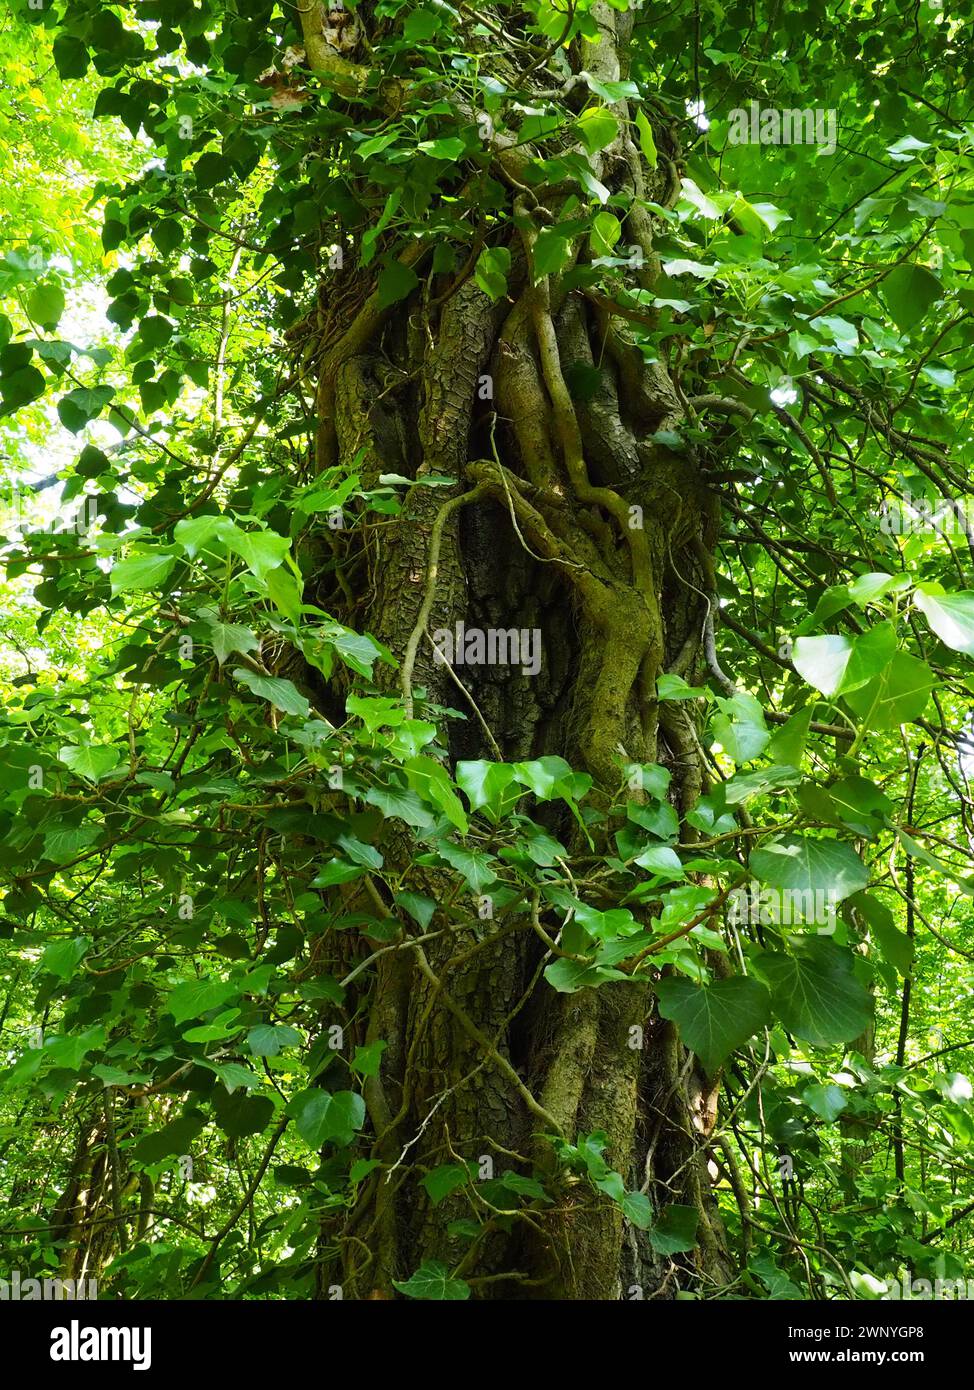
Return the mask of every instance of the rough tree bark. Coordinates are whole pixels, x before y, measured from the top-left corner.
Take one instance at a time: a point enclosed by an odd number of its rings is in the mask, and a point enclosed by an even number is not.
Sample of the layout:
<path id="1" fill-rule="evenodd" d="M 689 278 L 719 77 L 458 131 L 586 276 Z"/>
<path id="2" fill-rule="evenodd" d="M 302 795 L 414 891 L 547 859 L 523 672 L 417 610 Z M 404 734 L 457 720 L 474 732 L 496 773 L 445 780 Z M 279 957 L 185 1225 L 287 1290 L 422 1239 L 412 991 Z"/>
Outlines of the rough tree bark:
<path id="1" fill-rule="evenodd" d="M 565 188 L 527 189 L 518 175 L 523 151 L 494 137 L 493 169 L 511 192 L 510 296 L 494 306 L 468 275 L 429 277 L 430 244 L 414 243 L 404 254 L 424 287 L 389 311 L 359 294 L 354 257 L 322 277 L 317 316 L 294 337 L 317 373 L 317 466 L 353 465 L 373 480 L 382 472 L 450 477 L 451 489 L 411 488 L 395 525 L 351 532 L 341 564 L 349 577 L 341 615 L 379 637 L 397 656 L 405 692 L 468 715 L 450 725 L 450 756 L 518 759 L 557 753 L 590 774 L 606 799 L 619 789 L 623 764 L 661 762 L 672 770 L 674 803 L 684 812 L 708 784 L 705 760 L 686 706 L 656 703 L 657 676 L 703 670 L 719 513 L 705 479 L 706 448 L 674 452 L 653 437 L 695 416 L 675 358 L 648 363 L 626 322 L 601 296 L 567 289 L 563 277 L 532 275 L 534 241 L 565 205 Z M 480 937 L 471 930 L 381 960 L 364 991 L 369 1038 L 387 1041 L 381 1071 L 365 1090 L 378 1155 L 393 1172 L 373 1175 L 344 1229 L 323 1234 L 322 1250 L 340 1251 L 345 1297 L 388 1296 L 393 1283 L 431 1256 L 460 1268 L 483 1296 L 569 1298 L 669 1297 L 683 1283 L 721 1284 L 733 1271 L 707 1172 L 706 1141 L 716 1114 L 716 1093 L 654 1008 L 649 983 L 625 983 L 558 996 L 539 977 L 545 946 L 524 924 L 524 903 L 517 921 L 501 914 Z M 473 1250 L 446 1229 L 462 1212 L 452 1198 L 432 1207 L 416 1174 L 455 1157 L 552 1172 L 551 1132 L 568 1138 L 603 1129 L 610 1163 L 658 1206 L 676 1200 L 699 1209 L 699 1242 L 694 1254 L 662 1260 L 614 1204 L 578 1184 L 564 1187 L 555 1208 L 532 1222 L 498 1222 Z M 650 291 L 660 272 L 646 200 L 671 206 L 679 192 L 680 151 L 673 128 L 653 116 L 658 162 L 650 169 L 629 135 L 633 112 L 622 101 L 620 139 L 590 160 L 596 178 L 631 199 L 625 229 L 636 249 L 632 281 Z M 537 679 L 500 665 L 451 670 L 436 662 L 427 634 L 460 621 L 481 628 L 541 628 L 544 660 Z M 599 2 L 594 9 L 603 40 L 572 45 L 571 65 L 610 81 L 625 77 L 631 17 Z M 308 65 L 356 85 L 362 75 L 321 48 L 322 12 L 312 4 L 303 15 Z M 579 365 L 599 368 L 595 395 L 580 401 L 566 383 Z M 435 869 L 409 880 L 443 902 Z M 630 1046 L 635 1026 L 643 1028 L 643 1048 Z M 405 840 L 395 850 L 406 865 L 412 848 Z"/>

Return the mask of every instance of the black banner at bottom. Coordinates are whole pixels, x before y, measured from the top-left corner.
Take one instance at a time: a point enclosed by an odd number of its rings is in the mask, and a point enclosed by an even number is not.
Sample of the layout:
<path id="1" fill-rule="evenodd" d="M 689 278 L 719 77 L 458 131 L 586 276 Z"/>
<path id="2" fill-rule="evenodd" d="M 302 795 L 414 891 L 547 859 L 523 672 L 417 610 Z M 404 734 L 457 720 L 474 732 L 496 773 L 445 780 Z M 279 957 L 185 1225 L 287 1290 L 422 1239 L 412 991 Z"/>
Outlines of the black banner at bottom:
<path id="1" fill-rule="evenodd" d="M 470 1338 L 471 1365 L 483 1376 L 495 1355 L 499 1373 L 510 1374 L 512 1350 L 527 1336 L 548 1363 L 566 1358 L 566 1369 L 577 1370 L 588 1352 L 603 1365 L 618 1337 L 637 1337 L 648 1367 L 661 1351 L 692 1368 L 726 1365 L 728 1356 L 738 1355 L 748 1371 L 779 1372 L 800 1366 L 826 1374 L 835 1366 L 869 1366 L 925 1372 L 955 1365 L 966 1314 L 951 1300 L 893 1302 L 674 1301 L 592 1305 L 579 1317 L 573 1304 L 536 1301 L 518 1303 L 478 1302 L 445 1306 L 419 1302 L 82 1302 L 0 1301 L 0 1335 L 24 1372 L 49 1370 L 54 1381 L 122 1375 L 145 1378 L 241 1371 L 250 1377 L 289 1372 L 317 1359 L 327 1376 L 368 1369 L 371 1356 L 385 1348 L 390 1356 L 428 1356 L 432 1363 L 458 1333 Z"/>

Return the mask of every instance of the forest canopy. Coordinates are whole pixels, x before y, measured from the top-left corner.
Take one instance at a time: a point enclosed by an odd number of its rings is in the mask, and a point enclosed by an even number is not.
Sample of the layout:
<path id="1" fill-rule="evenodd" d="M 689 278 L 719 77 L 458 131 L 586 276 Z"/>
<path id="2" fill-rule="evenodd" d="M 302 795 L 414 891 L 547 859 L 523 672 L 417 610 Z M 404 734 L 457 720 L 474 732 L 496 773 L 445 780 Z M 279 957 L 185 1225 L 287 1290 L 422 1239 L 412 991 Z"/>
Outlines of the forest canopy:
<path id="1" fill-rule="evenodd" d="M 357 0 L 8 0 L 0 45 L 0 1276 L 89 1282 L 106 1299 L 878 1300 L 966 1282 L 974 1236 L 974 503 L 970 469 L 974 375 L 974 53 L 971 4 L 924 0 Z"/>

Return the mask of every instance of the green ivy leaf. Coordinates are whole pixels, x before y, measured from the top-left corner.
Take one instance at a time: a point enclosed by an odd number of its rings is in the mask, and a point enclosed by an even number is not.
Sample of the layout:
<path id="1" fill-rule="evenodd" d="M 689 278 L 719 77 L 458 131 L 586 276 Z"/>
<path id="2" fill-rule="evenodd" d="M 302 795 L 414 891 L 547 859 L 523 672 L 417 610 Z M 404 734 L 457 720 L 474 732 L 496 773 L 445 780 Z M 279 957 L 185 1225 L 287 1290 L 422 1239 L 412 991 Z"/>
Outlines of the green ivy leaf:
<path id="1" fill-rule="evenodd" d="M 893 320 L 902 331 L 908 332 L 922 320 L 934 303 L 943 297 L 944 291 L 942 283 L 933 273 L 923 267 L 913 264 L 904 264 L 894 268 L 881 283 L 881 291 Z"/>
<path id="2" fill-rule="evenodd" d="M 736 976 L 701 987 L 678 975 L 660 979 L 656 986 L 661 1016 L 677 1023 L 683 1043 L 695 1052 L 711 1077 L 728 1056 L 767 1024 L 770 1020 L 771 1002 L 767 988 L 751 977 Z"/>
<path id="3" fill-rule="evenodd" d="M 464 155 L 466 147 L 463 139 L 452 136 L 423 141 L 418 144 L 418 149 L 432 158 L 455 162 Z"/>
<path id="4" fill-rule="evenodd" d="M 374 1077 L 378 1076 L 381 1064 L 382 1055 L 388 1045 L 384 1040 L 379 1039 L 370 1043 L 357 1046 L 351 1064 L 352 1069 L 362 1076 Z"/>
<path id="5" fill-rule="evenodd" d="M 763 752 L 770 739 L 762 706 L 751 694 L 744 693 L 728 698 L 718 698 L 719 711 L 713 718 L 711 728 L 714 739 L 720 743 L 726 753 L 738 764 L 752 760 Z"/>
<path id="6" fill-rule="evenodd" d="M 881 673 L 871 682 L 846 697 L 850 708 L 864 720 L 868 721 L 868 727 L 873 730 L 893 729 L 904 723 L 919 719 L 923 714 L 935 683 L 933 673 L 925 662 L 904 652 L 896 652 Z"/>
<path id="7" fill-rule="evenodd" d="M 649 1198 L 643 1193 L 636 1191 L 629 1191 L 624 1193 L 619 1203 L 627 1220 L 639 1230 L 649 1230 L 653 1224 L 653 1209 Z"/>
<path id="8" fill-rule="evenodd" d="M 828 894 L 833 905 L 866 887 L 869 881 L 869 871 L 850 845 L 837 840 L 798 835 L 788 835 L 752 851 L 749 862 L 750 871 L 759 881 L 774 888 L 788 890 L 802 898 L 806 895 Z"/>
<path id="9" fill-rule="evenodd" d="M 242 667 L 236 667 L 232 673 L 236 680 L 261 698 L 266 700 L 284 713 L 307 719 L 310 715 L 310 705 L 307 699 L 301 694 L 290 680 L 278 677 L 264 676 Z"/>
<path id="10" fill-rule="evenodd" d="M 847 1107 L 847 1099 L 842 1089 L 834 1084 L 808 1086 L 802 1093 L 802 1099 L 805 1105 L 826 1122 L 833 1122 Z"/>
<path id="11" fill-rule="evenodd" d="M 468 799 L 471 810 L 486 808 L 498 815 L 505 804 L 511 804 L 521 792 L 513 792 L 505 796 L 515 779 L 515 770 L 511 765 L 478 760 L 458 762 L 456 769 L 456 782 Z"/>
<path id="12" fill-rule="evenodd" d="M 189 1153 L 193 1143 L 204 1127 L 205 1118 L 200 1112 L 192 1112 L 165 1125 L 159 1130 L 144 1136 L 134 1146 L 132 1153 L 139 1163 L 146 1165 L 158 1163 L 169 1157 Z"/>
<path id="13" fill-rule="evenodd" d="M 41 968 L 65 982 L 74 976 L 81 961 L 92 944 L 86 936 L 50 943 L 45 949 L 41 958 Z"/>
<path id="14" fill-rule="evenodd" d="M 298 1133 L 309 1147 L 319 1150 L 325 1142 L 333 1142 L 340 1147 L 347 1147 L 364 1124 L 366 1112 L 364 1100 L 356 1093 L 347 1091 L 331 1094 L 321 1089 L 313 1088 L 300 1093 L 287 1105 L 287 1112 L 295 1119 Z"/>
<path id="15" fill-rule="evenodd" d="M 378 287 L 378 308 L 384 309 L 407 298 L 416 288 L 419 283 L 418 277 L 412 269 L 398 261 L 392 261 L 380 271 Z"/>
<path id="16" fill-rule="evenodd" d="M 301 1046 L 303 1041 L 301 1033 L 296 1029 L 288 1025 L 260 1024 L 251 1029 L 247 1036 L 247 1045 L 252 1055 L 270 1057 L 279 1055 L 285 1048 Z"/>
<path id="17" fill-rule="evenodd" d="M 470 1286 L 463 1280 L 451 1277 L 448 1268 L 439 1261 L 431 1260 L 423 1263 L 407 1281 L 393 1281 L 395 1289 L 409 1297 L 420 1300 L 455 1301 L 464 1301 L 470 1297 Z"/>
<path id="18" fill-rule="evenodd" d="M 635 117 L 640 149 L 650 168 L 655 170 L 658 160 L 658 155 L 651 124 L 642 109 L 637 109 Z"/>
<path id="19" fill-rule="evenodd" d="M 470 1181 L 470 1170 L 460 1163 L 449 1163 L 434 1168 L 422 1178 L 421 1184 L 426 1191 L 433 1205 L 437 1205 L 455 1191 Z"/>
<path id="20" fill-rule="evenodd" d="M 697 1208 L 676 1204 L 671 1204 L 664 1209 L 659 1219 L 650 1230 L 649 1237 L 653 1249 L 660 1255 L 669 1255 L 692 1251 L 696 1245 L 696 1237 L 699 1214 Z"/>
<path id="21" fill-rule="evenodd" d="M 65 305 L 65 297 L 59 285 L 48 284 L 35 287 L 28 298 L 27 306 L 30 317 L 42 327 L 49 330 L 56 327 L 64 311 Z"/>
<path id="22" fill-rule="evenodd" d="M 69 745 L 59 748 L 58 759 L 72 771 L 92 782 L 98 782 L 110 774 L 116 767 L 120 759 L 120 752 L 116 747 L 105 745 Z"/>
<path id="23" fill-rule="evenodd" d="M 954 650 L 974 656 L 974 592 L 967 591 L 950 594 L 935 591 L 933 586 L 920 586 L 914 595 L 915 606 L 924 614 L 931 628 L 944 644 Z"/>
<path id="24" fill-rule="evenodd" d="M 496 302 L 507 295 L 508 285 L 507 279 L 511 265 L 511 251 L 506 247 L 484 248 L 480 254 L 476 263 L 474 272 L 477 285 L 492 301 Z"/>
<path id="25" fill-rule="evenodd" d="M 796 944 L 792 953 L 760 952 L 753 957 L 754 967 L 768 983 L 776 1015 L 790 1032 L 814 1045 L 825 1046 L 849 1043 L 861 1034 L 872 1016 L 872 999 L 853 972 L 852 954 L 826 938 L 808 938 Z"/>
<path id="26" fill-rule="evenodd" d="M 612 111 L 604 107 L 593 106 L 582 112 L 576 123 L 583 143 L 590 154 L 595 154 L 608 146 L 617 138 L 619 131 L 619 123 Z"/>
<path id="27" fill-rule="evenodd" d="M 113 564 L 110 577 L 113 596 L 127 592 L 162 588 L 171 573 L 175 563 L 175 557 L 157 551 L 140 554 L 135 554 Z"/>
<path id="28" fill-rule="evenodd" d="M 76 79 L 84 77 L 89 67 L 89 58 L 87 46 L 79 39 L 69 34 L 61 33 L 54 40 L 52 52 L 59 76 L 63 79 Z"/>
<path id="29" fill-rule="evenodd" d="M 239 996 L 239 985 L 231 981 L 218 981 L 194 980 L 179 984 L 170 992 L 166 1004 L 166 1011 L 170 1013 L 177 1025 L 190 1019 L 200 1018 L 204 1014 Z"/>
<path id="30" fill-rule="evenodd" d="M 842 636 L 800 637 L 795 641 L 792 653 L 793 664 L 806 681 L 829 697 L 856 691 L 885 669 L 893 658 L 896 646 L 896 634 L 891 624 L 882 623 L 866 633 L 851 639 Z"/>
<path id="31" fill-rule="evenodd" d="M 222 665 L 232 652 L 237 652 L 245 655 L 259 648 L 259 643 L 254 633 L 248 628 L 244 626 L 216 619 L 206 621 L 207 637 L 219 664 Z"/>
<path id="32" fill-rule="evenodd" d="M 109 387 L 100 387 L 88 388 L 80 387 L 66 393 L 58 402 L 57 411 L 62 424 L 73 433 L 78 433 L 91 421 L 97 418 L 114 396 L 114 390 Z M 5 399 L 7 393 L 5 385 L 4 390 Z"/>

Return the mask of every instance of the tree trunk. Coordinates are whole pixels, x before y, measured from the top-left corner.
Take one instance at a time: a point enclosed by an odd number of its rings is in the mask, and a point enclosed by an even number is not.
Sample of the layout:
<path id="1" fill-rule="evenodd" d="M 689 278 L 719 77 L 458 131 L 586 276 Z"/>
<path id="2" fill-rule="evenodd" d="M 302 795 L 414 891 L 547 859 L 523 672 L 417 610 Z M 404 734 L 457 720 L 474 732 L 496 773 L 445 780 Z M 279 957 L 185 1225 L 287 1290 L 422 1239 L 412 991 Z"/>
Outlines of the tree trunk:
<path id="1" fill-rule="evenodd" d="M 450 487 L 412 487 L 393 526 L 348 532 L 340 566 L 358 582 L 341 616 L 390 646 L 407 694 L 464 713 L 448 723 L 450 758 L 528 759 L 556 753 L 590 775 L 606 806 L 625 781 L 624 765 L 660 762 L 671 770 L 675 806 L 686 810 L 708 784 L 699 738 L 682 705 L 658 706 L 655 680 L 666 670 L 690 677 L 703 664 L 718 517 L 699 450 L 668 447 L 689 409 L 664 361 L 650 362 L 613 315 L 561 276 L 532 274 L 535 239 L 559 214 L 566 196 L 517 193 L 516 150 L 496 157 L 511 178 L 517 220 L 507 298 L 494 305 L 470 278 L 430 275 L 427 245 L 412 246 L 404 257 L 427 283 L 406 301 L 382 310 L 375 295 L 334 324 L 333 306 L 355 301 L 359 270 L 336 268 L 321 283 L 317 344 L 318 469 L 341 465 L 374 482 L 382 473 L 447 477 Z M 532 932 L 504 931 L 504 916 L 409 953 L 393 952 L 378 962 L 368 1006 L 368 1037 L 387 1041 L 380 1074 L 365 1087 L 378 1155 L 392 1171 L 367 1183 L 343 1244 L 345 1296 L 384 1296 L 426 1258 L 439 1258 L 488 1296 L 573 1298 L 670 1297 L 681 1284 L 726 1282 L 731 1267 L 708 1176 L 705 1150 L 715 1113 L 715 1091 L 654 1009 L 649 983 L 621 983 L 561 996 L 539 979 L 545 946 Z M 454 1159 L 472 1160 L 479 1172 L 556 1172 L 550 1135 L 570 1140 L 602 1130 L 609 1164 L 658 1208 L 675 1201 L 698 1209 L 698 1245 L 694 1254 L 661 1259 L 615 1204 L 579 1183 L 564 1188 L 555 1209 L 527 1222 L 496 1218 L 476 1245 L 447 1229 L 465 1210 L 458 1197 L 433 1205 L 418 1180 L 422 1172 Z M 657 128 L 658 165 L 648 170 L 628 135 L 630 114 L 621 101 L 622 137 L 591 161 L 597 178 L 631 198 L 632 282 L 650 290 L 659 276 L 652 221 L 639 199 L 672 204 L 679 191 L 679 152 L 672 130 Z M 437 661 L 430 634 L 460 623 L 479 630 L 541 629 L 543 658 L 536 677 L 512 665 L 447 665 Z M 581 44 L 574 65 L 614 81 L 622 74 L 628 16 L 597 3 L 602 44 Z M 435 869 L 413 869 L 408 883 L 442 903 L 444 888 Z M 331 566 L 318 580 L 333 611 L 338 600 Z M 403 841 L 396 862 L 405 869 L 416 847 Z"/>

